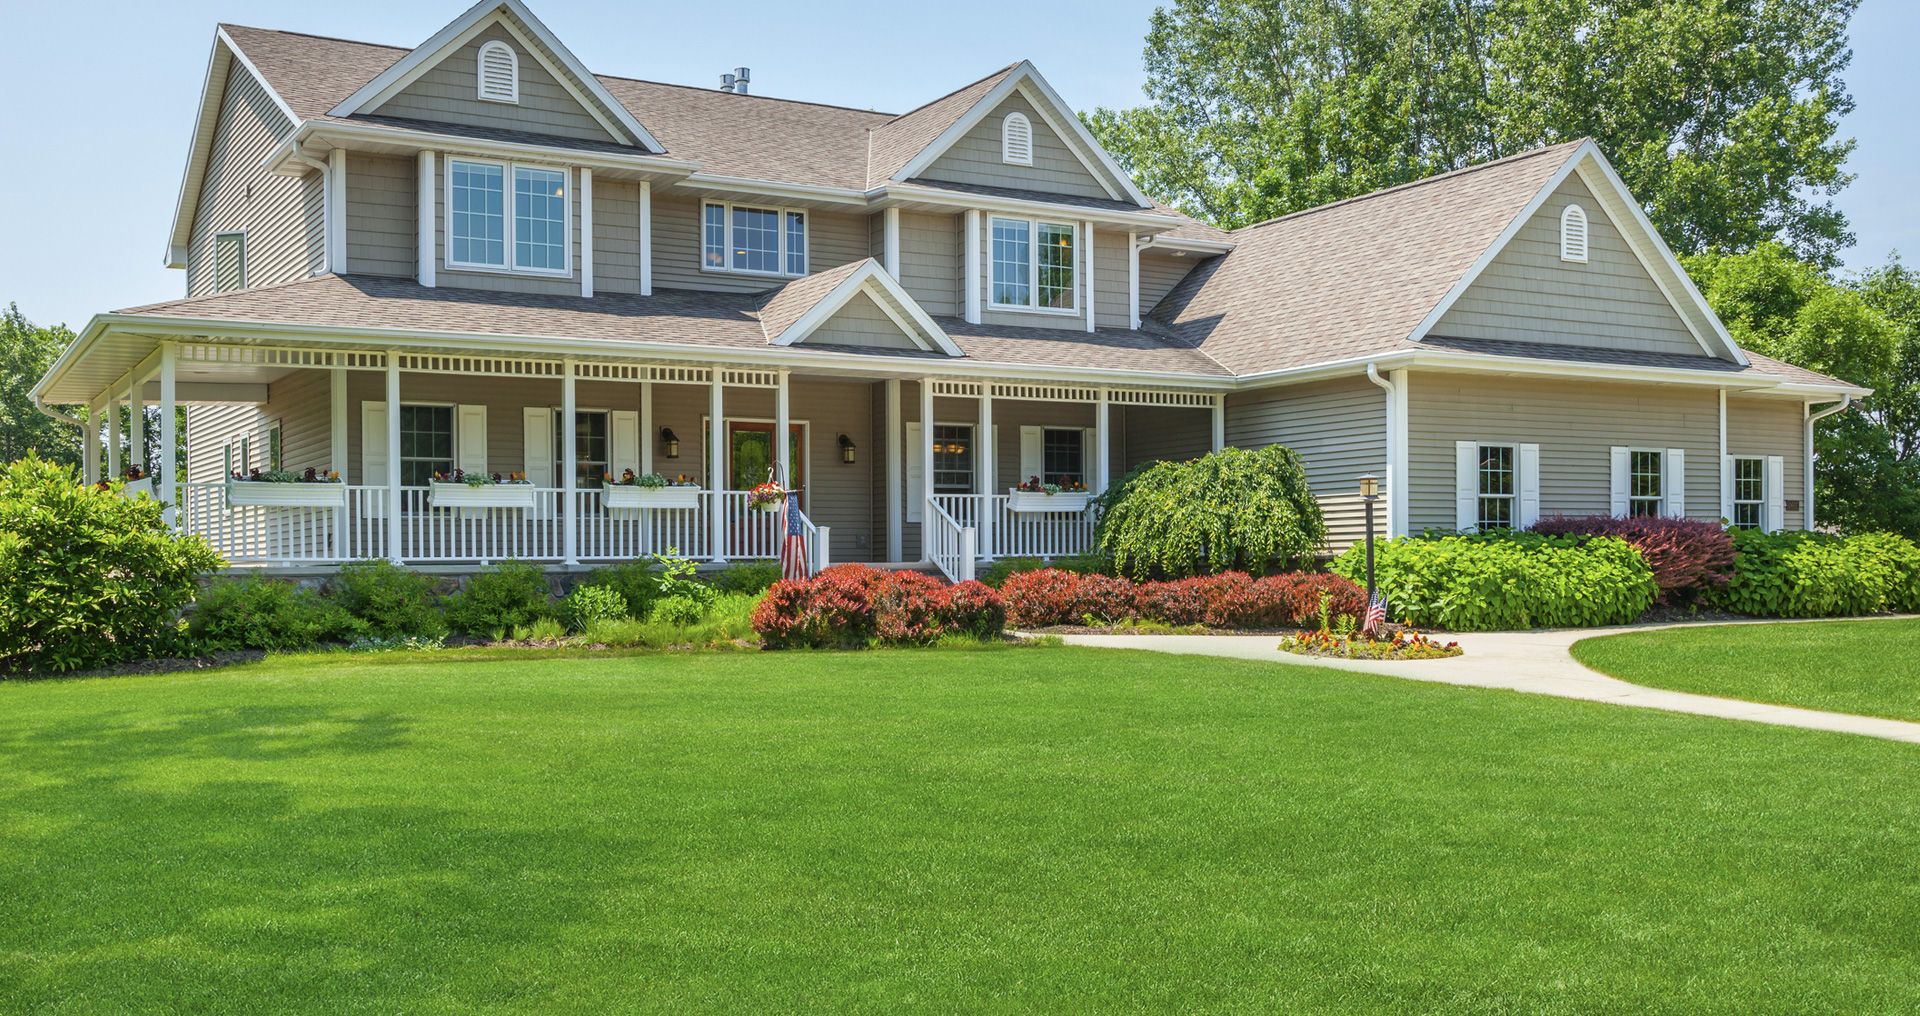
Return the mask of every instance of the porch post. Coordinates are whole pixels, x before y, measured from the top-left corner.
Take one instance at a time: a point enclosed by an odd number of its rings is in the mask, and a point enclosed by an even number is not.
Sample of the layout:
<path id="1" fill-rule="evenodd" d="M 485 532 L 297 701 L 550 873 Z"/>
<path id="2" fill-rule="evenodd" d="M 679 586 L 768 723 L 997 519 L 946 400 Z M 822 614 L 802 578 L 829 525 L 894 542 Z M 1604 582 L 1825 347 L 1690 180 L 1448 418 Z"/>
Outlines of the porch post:
<path id="1" fill-rule="evenodd" d="M 723 370 L 716 364 L 712 369 L 709 412 L 709 452 L 707 465 L 710 508 L 710 559 L 717 563 L 726 561 L 726 544 L 728 504 L 726 497 L 726 463 L 728 451 L 724 415 Z"/>
<path id="2" fill-rule="evenodd" d="M 568 357 L 563 359 L 562 398 L 562 514 L 564 563 L 570 566 L 578 563 L 578 507 L 576 494 L 577 476 L 576 385 L 574 359 Z"/>
<path id="3" fill-rule="evenodd" d="M 134 378 L 128 389 L 129 414 L 128 419 L 128 453 L 129 465 L 145 468 L 147 461 L 145 450 L 144 401 L 144 391 L 145 377 Z"/>
<path id="4" fill-rule="evenodd" d="M 397 565 L 402 559 L 401 529 L 402 525 L 400 438 L 401 430 L 400 376 L 399 354 L 388 352 L 386 366 L 387 492 L 387 557 Z"/>
<path id="5" fill-rule="evenodd" d="M 640 455 L 639 470 L 642 475 L 648 474 L 654 471 L 653 455 L 655 441 L 653 419 L 653 382 L 644 380 L 641 384 L 640 401 Z"/>
<path id="6" fill-rule="evenodd" d="M 994 438 L 992 381 L 982 380 L 977 430 L 975 435 L 977 486 L 980 492 L 980 505 L 975 523 L 978 533 L 977 553 L 982 560 L 991 560 L 995 553 L 994 533 L 996 464 L 997 447 Z"/>
<path id="7" fill-rule="evenodd" d="M 101 401 L 97 399 L 86 407 L 86 425 L 83 429 L 83 480 L 88 483 L 98 482 L 101 478 L 100 468 L 101 446 L 100 438 L 101 408 Z"/>
<path id="8" fill-rule="evenodd" d="M 923 440 L 919 453 L 922 458 L 922 517 L 921 538 L 922 560 L 931 560 L 932 536 L 934 521 L 930 503 L 934 485 L 933 418 L 933 403 L 932 378 L 922 377 L 919 382 L 921 431 Z"/>
<path id="9" fill-rule="evenodd" d="M 1225 410 L 1225 395 L 1216 395 L 1211 411 L 1211 451 L 1221 451 L 1226 445 Z"/>
<path id="10" fill-rule="evenodd" d="M 904 459 L 904 430 L 902 422 L 901 383 L 897 378 L 884 381 L 885 401 L 885 437 L 883 442 L 886 456 L 884 471 L 885 493 L 886 561 L 899 562 L 903 556 L 903 495 L 901 481 Z"/>
<path id="11" fill-rule="evenodd" d="M 1097 390 L 1095 409 L 1095 460 L 1092 471 L 1093 480 L 1092 489 L 1096 495 L 1106 492 L 1110 481 L 1111 409 L 1109 388 L 1102 387 Z"/>
<path id="12" fill-rule="evenodd" d="M 171 523 L 178 523 L 177 473 L 178 465 L 175 453 L 178 438 L 176 416 L 177 392 L 177 345 L 171 340 L 162 343 L 161 351 L 159 400 L 160 404 L 162 451 L 160 457 L 157 491 L 165 509 L 165 517 Z"/>
<path id="13" fill-rule="evenodd" d="M 347 453 L 348 401 L 346 369 L 334 368 L 329 371 L 330 378 L 329 403 L 329 469 L 338 471 L 342 485 L 348 484 Z M 344 560 L 347 546 L 346 528 L 349 508 L 341 507 L 332 509 L 331 554 L 335 559 Z"/>
<path id="14" fill-rule="evenodd" d="M 121 401 L 120 392 L 110 389 L 107 400 L 108 422 L 107 452 L 106 457 L 107 475 L 109 479 L 122 477 L 121 432 Z"/>
<path id="15" fill-rule="evenodd" d="M 791 444 L 788 435 L 790 427 L 790 391 L 789 370 L 782 369 L 776 372 L 777 381 L 775 395 L 774 453 L 779 472 L 780 482 L 786 485 L 793 484 L 793 468 Z"/>

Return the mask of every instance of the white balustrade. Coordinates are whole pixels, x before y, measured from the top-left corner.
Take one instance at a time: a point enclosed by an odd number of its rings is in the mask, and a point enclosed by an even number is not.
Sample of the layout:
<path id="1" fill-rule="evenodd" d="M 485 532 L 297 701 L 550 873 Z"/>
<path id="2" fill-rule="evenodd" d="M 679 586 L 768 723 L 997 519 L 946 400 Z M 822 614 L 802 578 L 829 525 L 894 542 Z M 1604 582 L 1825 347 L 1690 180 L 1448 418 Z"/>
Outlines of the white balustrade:
<path id="1" fill-rule="evenodd" d="M 1028 512 L 1011 510 L 1009 497 L 1005 495 L 935 495 L 931 500 L 959 527 L 979 530 L 983 511 L 991 513 L 991 545 L 978 547 L 981 557 L 1061 557 L 1084 553 L 1092 548 L 1094 527 L 1092 509 L 1072 512 Z"/>

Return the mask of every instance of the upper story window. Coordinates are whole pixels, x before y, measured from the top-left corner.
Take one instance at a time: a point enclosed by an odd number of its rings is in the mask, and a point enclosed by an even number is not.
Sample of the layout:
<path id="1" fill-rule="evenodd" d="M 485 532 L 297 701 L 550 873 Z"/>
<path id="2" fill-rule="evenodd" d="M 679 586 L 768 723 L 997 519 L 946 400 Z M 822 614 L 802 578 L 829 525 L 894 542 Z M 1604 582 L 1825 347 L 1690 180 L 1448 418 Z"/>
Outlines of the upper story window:
<path id="1" fill-rule="evenodd" d="M 995 217 L 991 221 L 991 275 L 990 304 L 996 308 L 1023 309 L 1068 313 L 1077 311 L 1076 261 L 1075 254 L 1076 231 L 1074 225 Z"/>
<path id="2" fill-rule="evenodd" d="M 704 270 L 798 276 L 807 274 L 807 224 L 805 212 L 791 209 L 763 208 L 725 203 L 708 203 L 703 206 L 702 245 Z"/>
<path id="3" fill-rule="evenodd" d="M 478 99 L 506 103 L 518 103 L 518 79 L 517 56 L 514 49 L 502 42 L 496 40 L 485 43 L 480 49 L 478 55 L 477 78 Z"/>
<path id="4" fill-rule="evenodd" d="M 570 271 L 568 174 L 564 170 L 452 159 L 448 160 L 448 265 L 453 267 L 563 275 Z"/>
<path id="5" fill-rule="evenodd" d="M 1589 238 L 1589 228 L 1587 216 L 1583 208 L 1577 204 L 1568 204 L 1562 212 L 1560 223 L 1560 257 L 1564 262 L 1584 263 L 1588 262 Z"/>
<path id="6" fill-rule="evenodd" d="M 246 284 L 245 239 L 244 233 L 221 233 L 215 237 L 214 280 L 216 292 L 228 292 L 244 289 Z"/>
<path id="7" fill-rule="evenodd" d="M 1023 113 L 1010 112 L 1002 120 L 1002 157 L 1004 163 L 1027 166 L 1032 165 L 1033 141 L 1031 122 Z"/>

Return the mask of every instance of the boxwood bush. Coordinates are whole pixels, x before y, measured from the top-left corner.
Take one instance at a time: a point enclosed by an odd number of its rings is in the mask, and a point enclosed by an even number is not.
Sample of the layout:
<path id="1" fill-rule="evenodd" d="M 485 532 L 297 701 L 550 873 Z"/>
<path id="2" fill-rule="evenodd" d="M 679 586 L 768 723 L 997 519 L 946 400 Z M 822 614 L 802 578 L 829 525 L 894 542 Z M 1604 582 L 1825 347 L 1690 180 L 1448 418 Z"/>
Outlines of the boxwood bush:
<path id="1" fill-rule="evenodd" d="M 188 615 L 189 633 L 200 649 L 210 651 L 253 649 L 283 651 L 310 649 L 325 643 L 352 641 L 366 633 L 366 625 L 336 604 L 327 601 L 314 590 L 259 576 L 212 581 L 199 595 Z"/>
<path id="2" fill-rule="evenodd" d="M 1388 601 L 1390 616 L 1412 625 L 1462 631 L 1594 626 L 1630 623 L 1652 606 L 1658 590 L 1652 570 L 1635 547 L 1616 537 L 1551 536 L 1522 533 L 1489 535 L 1464 534 L 1405 537 L 1375 544 L 1377 585 Z M 1365 545 L 1355 545 L 1333 562 L 1333 570 L 1359 584 L 1365 579 Z"/>
<path id="3" fill-rule="evenodd" d="M 1733 577 L 1717 600 L 1724 608 L 1738 613 L 1774 617 L 1828 617 L 1861 615 L 1885 611 L 1920 612 L 1920 549 L 1911 541 L 1897 534 L 1875 533 L 1847 537 L 1799 531 L 1768 533 L 1748 529 L 1734 534 L 1735 560 Z"/>
<path id="4" fill-rule="evenodd" d="M 514 630 L 551 615 L 551 591 L 545 572 L 535 563 L 508 560 L 489 570 L 470 575 L 463 589 L 445 598 L 444 607 L 447 622 L 453 630 L 478 637 L 504 636 Z"/>
<path id="5" fill-rule="evenodd" d="M 366 624 L 368 636 L 383 640 L 432 639 L 443 637 L 448 629 L 435 593 L 435 580 L 430 576 L 401 568 L 386 560 L 353 562 L 342 566 L 326 588 L 326 597 Z"/>
<path id="6" fill-rule="evenodd" d="M 1308 565 L 1327 537 L 1323 517 L 1298 456 L 1285 446 L 1271 445 L 1253 450 L 1229 448 L 1186 462 L 1154 462 L 1133 471 L 1097 499 L 1096 546 L 1119 574 L 1135 579 L 1174 578 L 1241 570 L 1256 576 Z"/>

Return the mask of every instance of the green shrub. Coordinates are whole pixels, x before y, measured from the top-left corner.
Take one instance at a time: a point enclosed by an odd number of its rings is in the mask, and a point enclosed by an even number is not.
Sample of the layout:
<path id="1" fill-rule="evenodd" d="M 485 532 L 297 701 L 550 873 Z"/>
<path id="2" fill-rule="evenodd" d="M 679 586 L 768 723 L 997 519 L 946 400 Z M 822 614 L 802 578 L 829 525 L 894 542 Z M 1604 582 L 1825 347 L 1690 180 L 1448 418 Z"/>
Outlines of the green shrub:
<path id="1" fill-rule="evenodd" d="M 538 565 L 519 561 L 505 561 L 491 570 L 472 575 L 463 590 L 446 597 L 444 605 L 446 620 L 453 630 L 476 636 L 491 636 L 507 633 L 518 627 L 528 625 L 551 613 L 551 592 L 546 575 Z"/>
<path id="2" fill-rule="evenodd" d="M 693 598 L 682 595 L 675 595 L 660 599 L 654 604 L 649 620 L 666 624 L 684 626 L 696 624 L 704 618 L 707 605 Z"/>
<path id="3" fill-rule="evenodd" d="M 609 586 L 583 585 L 575 588 L 566 598 L 562 606 L 562 614 L 569 627 L 575 631 L 584 631 L 599 622 L 629 618 L 629 606 L 620 592 Z"/>
<path id="4" fill-rule="evenodd" d="M 1411 625 L 1461 631 L 1594 626 L 1630 623 L 1653 604 L 1658 589 L 1651 569 L 1634 547 L 1616 537 L 1551 536 L 1520 534 L 1423 536 L 1376 543 L 1377 586 L 1388 600 L 1390 615 Z M 1358 543 L 1333 562 L 1332 570 L 1359 584 L 1365 581 L 1365 547 Z"/>
<path id="5" fill-rule="evenodd" d="M 180 641 L 178 612 L 195 597 L 198 577 L 222 565 L 220 557 L 201 537 L 178 535 L 163 519 L 161 503 L 149 498 L 132 499 L 79 484 L 71 470 L 30 455 L 0 471 L 0 668 L 64 671 L 142 658 L 175 649 Z"/>
<path id="6" fill-rule="evenodd" d="M 1099 554 L 1088 553 L 1051 559 L 1034 557 L 1012 557 L 996 559 L 980 572 L 977 580 L 997 589 L 1012 575 L 1044 569 L 1050 569 L 1077 574 L 1112 574 L 1112 564 Z"/>
<path id="7" fill-rule="evenodd" d="M 734 593 L 757 595 L 765 592 L 781 578 L 781 567 L 779 561 L 750 561 L 730 565 L 711 577 L 712 587 L 722 593 Z"/>
<path id="8" fill-rule="evenodd" d="M 624 618 L 597 622 L 583 632 L 581 638 L 588 643 L 627 648 L 663 649 L 692 647 L 699 648 L 734 648 L 755 637 L 751 619 L 753 610 L 761 597 L 738 593 L 728 593 L 717 597 L 701 619 L 691 624 L 676 624 L 658 620 L 637 620 Z"/>
<path id="9" fill-rule="evenodd" d="M 187 616 L 190 636 L 206 651 L 253 649 L 284 651 L 307 649 L 329 642 L 350 643 L 366 633 L 366 625 L 337 604 L 328 601 L 313 590 L 258 576 L 213 581 L 201 592 Z"/>
<path id="10" fill-rule="evenodd" d="M 512 632 L 512 638 L 517 641 L 556 642 L 567 637 L 568 631 L 564 623 L 557 618 L 551 617 L 543 617 L 529 624 L 516 627 Z"/>
<path id="11" fill-rule="evenodd" d="M 620 593 L 632 617 L 643 619 L 649 614 L 653 601 L 658 598 L 658 583 L 660 570 L 657 562 L 651 558 L 641 558 L 597 569 L 586 575 L 585 584 L 610 588 Z"/>
<path id="12" fill-rule="evenodd" d="M 364 623 L 369 638 L 377 642 L 438 639 L 446 635 L 447 625 L 434 592 L 435 581 L 431 576 L 406 570 L 386 561 L 363 561 L 344 564 L 327 586 L 326 597 Z"/>
<path id="13" fill-rule="evenodd" d="M 1326 538 L 1325 523 L 1298 456 L 1285 446 L 1271 445 L 1255 450 L 1229 448 L 1186 462 L 1155 462 L 1134 470 L 1097 499 L 1096 545 L 1120 575 L 1136 579 L 1179 577 L 1243 570 L 1257 576 L 1309 565 Z"/>
<path id="14" fill-rule="evenodd" d="M 1734 574 L 1718 601 L 1725 608 L 1738 613 L 1771 617 L 1825 617 L 1862 615 L 1889 610 L 1904 611 L 1920 610 L 1920 547 L 1896 534 L 1877 533 L 1846 537 L 1796 531 L 1769 533 L 1746 529 L 1734 534 L 1735 557 Z"/>

